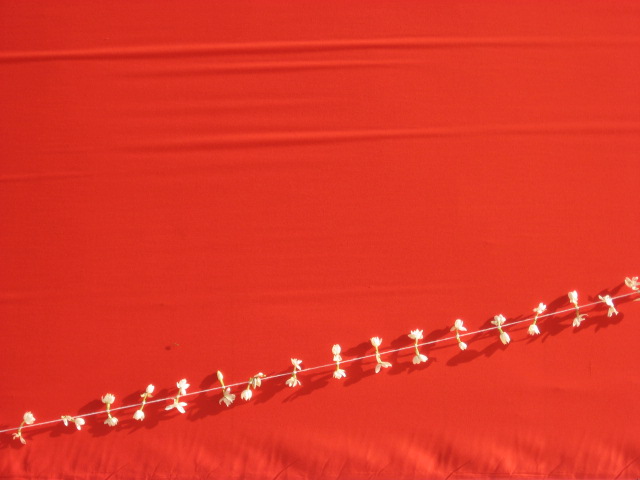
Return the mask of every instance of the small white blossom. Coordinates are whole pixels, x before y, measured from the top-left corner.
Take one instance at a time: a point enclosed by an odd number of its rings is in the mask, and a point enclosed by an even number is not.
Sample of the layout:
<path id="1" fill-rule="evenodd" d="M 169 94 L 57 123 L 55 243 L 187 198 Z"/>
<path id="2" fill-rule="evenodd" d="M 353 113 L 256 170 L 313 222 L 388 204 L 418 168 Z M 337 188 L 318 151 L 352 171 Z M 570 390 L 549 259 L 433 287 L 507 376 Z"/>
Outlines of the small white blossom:
<path id="1" fill-rule="evenodd" d="M 180 402 L 178 398 L 176 398 L 178 397 L 174 398 L 173 404 L 169 405 L 164 409 L 168 411 L 175 408 L 177 410 L 181 413 L 183 414 L 185 413 L 185 409 L 183 408 L 188 404 L 185 402 Z"/>
<path id="2" fill-rule="evenodd" d="M 342 361 L 342 358 L 340 354 L 341 352 L 341 347 L 339 344 L 335 344 L 332 348 L 333 360 L 334 362 L 338 362 Z"/>
<path id="3" fill-rule="evenodd" d="M 506 318 L 501 314 L 494 316 L 494 320 L 490 322 L 492 323 L 492 324 L 497 326 L 500 334 L 500 339 L 503 344 L 506 345 L 510 342 L 510 338 L 508 334 L 502 330 L 502 325 L 506 322 Z"/>
<path id="4" fill-rule="evenodd" d="M 303 370 L 302 369 L 300 365 L 301 365 L 302 360 L 291 358 L 291 362 L 294 368 L 294 372 L 299 371 Z"/>
<path id="5" fill-rule="evenodd" d="M 223 395 L 219 402 L 221 405 L 223 401 L 228 408 L 234 401 L 237 395 L 231 393 L 231 389 L 229 387 L 225 387 L 223 375 L 221 371 L 217 371 L 217 377 L 222 386 L 222 393 Z"/>
<path id="6" fill-rule="evenodd" d="M 539 303 L 538 307 L 534 308 L 533 311 L 537 315 L 535 315 L 533 323 L 529 326 L 528 331 L 529 335 L 539 335 L 540 333 L 539 328 L 538 328 L 536 323 L 539 315 L 541 315 L 546 309 L 547 308 L 545 304 L 541 302 L 542 303 Z"/>
<path id="7" fill-rule="evenodd" d="M 102 397 L 102 401 L 106 406 L 106 412 L 108 416 L 104 423 L 112 427 L 117 425 L 118 419 L 112 416 L 110 412 L 110 408 L 112 403 L 114 403 L 115 399 L 115 395 L 108 393 Z"/>
<path id="8" fill-rule="evenodd" d="M 416 329 L 411 331 L 407 336 L 415 341 L 414 349 L 415 347 L 415 354 L 412 360 L 412 363 L 417 365 L 428 360 L 427 356 L 420 353 L 418 347 L 418 342 L 423 339 L 423 330 Z"/>
<path id="9" fill-rule="evenodd" d="M 577 314 L 573 321 L 573 327 L 579 327 L 581 323 L 587 315 L 585 314 Z"/>
<path id="10" fill-rule="evenodd" d="M 382 342 L 382 339 L 378 337 L 371 337 L 370 341 L 372 345 L 375 349 L 375 355 L 377 363 L 375 369 L 375 373 L 379 373 L 382 368 L 388 368 L 392 366 L 392 364 L 388 362 L 383 362 L 381 359 L 381 355 L 378 348 L 379 348 Z"/>
<path id="11" fill-rule="evenodd" d="M 506 322 L 506 318 L 501 314 L 494 316 L 494 321 L 491 321 L 492 324 L 497 326 L 500 327 Z"/>
<path id="12" fill-rule="evenodd" d="M 462 341 L 460 337 L 460 331 L 467 331 L 467 329 L 463 324 L 463 320 L 459 319 L 458 319 L 454 322 L 454 326 L 449 330 L 451 331 L 455 331 L 456 333 L 456 338 L 458 342 L 459 348 L 464 351 L 467 347 L 467 344 Z"/>
<path id="13" fill-rule="evenodd" d="M 576 317 L 574 319 L 572 323 L 573 327 L 579 327 L 581 323 L 588 314 L 580 314 L 578 302 L 578 294 L 575 290 L 568 293 L 569 301 L 574 305 L 576 313 Z"/>
<path id="14" fill-rule="evenodd" d="M 292 376 L 285 382 L 287 386 L 292 387 L 294 387 L 301 384 L 300 380 L 298 380 L 296 376 Z"/>
<path id="15" fill-rule="evenodd" d="M 382 367 L 383 368 L 388 368 L 392 366 L 392 364 L 388 362 L 381 361 L 379 362 L 378 362 L 375 368 L 375 373 L 379 373 Z"/>
<path id="16" fill-rule="evenodd" d="M 301 384 L 300 380 L 297 379 L 297 372 L 302 370 L 301 366 L 302 360 L 298 359 L 291 358 L 291 362 L 294 368 L 293 369 L 292 376 L 284 383 L 290 387 L 294 387 Z"/>
<path id="17" fill-rule="evenodd" d="M 246 401 L 250 400 L 252 397 L 252 393 L 253 393 L 250 387 L 247 387 L 246 389 L 241 392 L 241 399 L 242 399 Z"/>
<path id="18" fill-rule="evenodd" d="M 249 379 L 246 389 L 241 392 L 241 398 L 246 401 L 251 399 L 253 393 L 251 389 L 255 389 L 261 386 L 262 380 L 266 375 L 261 372 L 254 376 Z"/>
<path id="19" fill-rule="evenodd" d="M 631 278 L 627 277 L 625 278 L 625 282 L 626 286 L 637 292 L 638 291 L 640 290 L 640 283 L 638 280 L 639 277 L 636 276 Z"/>
<path id="20" fill-rule="evenodd" d="M 616 309 L 614 305 L 613 300 L 609 295 L 605 295 L 604 297 L 599 295 L 600 300 L 602 301 L 609 307 L 608 312 L 608 317 L 610 317 L 615 314 L 616 315 L 618 315 L 618 311 Z"/>
<path id="21" fill-rule="evenodd" d="M 467 328 L 463 326 L 463 320 L 459 319 L 458 319 L 454 322 L 454 326 L 449 330 L 452 331 L 467 331 Z"/>
<path id="22" fill-rule="evenodd" d="M 31 412 L 26 412 L 23 416 L 23 420 L 21 424 L 18 429 L 17 433 L 12 434 L 12 438 L 20 440 L 20 441 L 23 445 L 26 444 L 26 440 L 22 437 L 22 429 L 24 425 L 25 424 L 29 425 L 34 423 L 35 422 L 35 418 Z"/>
<path id="23" fill-rule="evenodd" d="M 228 407 L 235 401 L 236 395 L 231 393 L 231 391 L 230 387 L 227 387 L 223 389 L 223 396 L 219 401 L 220 405 L 224 402 L 227 407 Z"/>
<path id="24" fill-rule="evenodd" d="M 265 376 L 262 372 L 260 372 L 249 380 L 249 385 L 254 389 L 255 389 L 261 386 L 262 378 L 266 377 Z"/>
<path id="25" fill-rule="evenodd" d="M 139 409 L 134 412 L 133 419 L 140 421 L 144 420 L 145 416 L 143 410 L 145 405 L 148 398 L 153 396 L 152 394 L 155 388 L 153 384 L 149 384 L 146 388 L 144 393 L 141 394 L 142 399 L 142 403 Z"/>
<path id="26" fill-rule="evenodd" d="M 182 395 L 186 395 L 186 391 L 190 386 L 190 384 L 188 384 L 186 379 L 181 379 L 176 385 L 179 390 L 179 394 Z"/>
<path id="27" fill-rule="evenodd" d="M 539 303 L 538 307 L 534 308 L 533 310 L 536 314 L 536 316 L 542 314 L 546 309 L 547 308 L 545 304 L 541 302 L 542 303 Z"/>
<path id="28" fill-rule="evenodd" d="M 428 358 L 426 355 L 422 354 L 417 354 L 413 357 L 412 362 L 414 364 L 419 364 L 428 360 Z"/>
<path id="29" fill-rule="evenodd" d="M 577 291 L 574 290 L 574 291 L 568 293 L 568 296 L 570 303 L 577 307 L 578 305 L 578 295 Z"/>
<path id="30" fill-rule="evenodd" d="M 423 338 L 423 330 L 415 329 L 417 330 L 412 330 L 408 336 L 410 338 L 414 340 L 422 340 Z"/>
<path id="31" fill-rule="evenodd" d="M 113 427 L 117 425 L 118 424 L 118 420 L 116 417 L 110 416 L 104 422 L 104 424 L 106 424 L 111 427 Z"/>
<path id="32" fill-rule="evenodd" d="M 346 371 L 340 368 L 340 362 L 342 361 L 341 352 L 341 347 L 339 344 L 335 344 L 332 348 L 333 357 L 333 361 L 336 362 L 336 369 L 333 374 L 334 379 L 338 379 L 346 377 Z"/>
<path id="33" fill-rule="evenodd" d="M 79 417 L 75 418 L 71 416 L 67 415 L 66 416 L 62 416 L 61 418 L 65 426 L 68 426 L 70 422 L 74 423 L 77 429 L 77 430 L 81 430 L 81 426 L 85 425 L 85 421 L 83 418 Z"/>

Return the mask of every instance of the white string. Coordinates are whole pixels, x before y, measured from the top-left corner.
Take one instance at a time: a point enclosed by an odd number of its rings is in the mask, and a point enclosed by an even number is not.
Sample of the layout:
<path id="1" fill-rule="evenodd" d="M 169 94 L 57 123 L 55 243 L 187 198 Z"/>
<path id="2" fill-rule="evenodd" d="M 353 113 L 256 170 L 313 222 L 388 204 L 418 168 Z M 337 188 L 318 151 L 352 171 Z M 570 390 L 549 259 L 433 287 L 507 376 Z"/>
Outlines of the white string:
<path id="1" fill-rule="evenodd" d="M 248 382 L 240 382 L 231 384 L 209 388 L 180 395 L 180 398 L 206 393 L 239 386 L 246 385 Z M 549 317 L 575 311 L 575 306 L 566 309 L 543 314 L 537 316 L 538 320 Z M 310 367 L 299 370 L 298 374 L 311 371 L 335 366 L 335 362 Z M 473 335 L 499 329 L 498 325 L 466 333 L 460 333 L 460 337 Z M 456 335 L 430 341 L 417 344 L 417 346 L 425 346 L 456 339 Z M 342 360 L 341 364 L 350 363 L 370 358 L 374 358 L 377 354 L 373 353 L 363 356 Z M 63 421 L 60 419 L 39 422 L 28 425 L 23 425 L 22 429 L 57 423 Z M 111 413 L 112 412 L 143 406 L 143 402 L 110 408 Z M 416 345 L 412 345 L 395 349 L 382 351 L 380 353 L 381 356 L 406 350 L 414 349 Z M 502 328 L 523 323 L 532 321 L 535 317 L 531 316 L 524 319 L 502 324 Z M 292 375 L 291 371 L 262 377 L 262 381 L 288 376 Z M 75 416 L 74 418 L 83 418 L 93 416 L 100 414 L 106 414 L 106 408 L 101 410 Z M 174 400 L 175 396 L 145 401 L 146 405 Z M 615 300 L 640 293 L 634 291 L 629 293 L 610 298 Z M 604 303 L 600 301 L 589 303 L 578 307 L 582 309 Z M 8 429 L 0 430 L 0 434 L 13 431 L 17 431 L 20 427 L 14 427 Z"/>

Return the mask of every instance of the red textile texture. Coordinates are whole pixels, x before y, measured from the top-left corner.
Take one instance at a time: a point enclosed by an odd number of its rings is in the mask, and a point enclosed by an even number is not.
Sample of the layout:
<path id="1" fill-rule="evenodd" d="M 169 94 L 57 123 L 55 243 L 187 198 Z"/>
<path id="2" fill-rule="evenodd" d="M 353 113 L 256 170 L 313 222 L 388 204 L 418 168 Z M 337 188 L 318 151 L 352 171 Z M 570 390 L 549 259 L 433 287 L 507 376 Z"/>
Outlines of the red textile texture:
<path id="1" fill-rule="evenodd" d="M 136 401 L 149 382 L 161 397 L 175 395 L 175 382 L 186 377 L 193 391 L 216 386 L 215 371 L 222 370 L 228 383 L 244 381 L 259 371 L 269 374 L 291 370 L 290 357 L 300 358 L 306 367 L 332 362 L 331 345 L 341 343 L 345 359 L 373 353 L 368 338 L 382 336 L 382 350 L 410 345 L 409 330 L 423 328 L 427 341 L 444 337 L 457 317 L 471 330 L 487 327 L 494 315 L 525 319 L 541 301 L 552 311 L 568 307 L 567 292 L 577 289 L 582 303 L 629 292 L 623 278 L 640 274 L 638 188 L 640 184 L 640 3 L 634 2 L 321 1 L 133 2 L 0 2 L 0 314 L 2 345 L 0 429 L 17 426 L 27 410 L 41 421 L 98 410 L 105 392 L 116 394 L 115 407 Z M 374 374 L 372 360 L 345 364 L 347 379 L 334 380 L 330 369 L 299 374 L 303 386 L 289 389 L 282 378 L 265 383 L 251 401 L 221 407 L 217 392 L 188 397 L 185 415 L 149 404 L 144 422 L 133 421 L 133 410 L 117 412 L 119 426 L 107 428 L 104 414 L 89 418 L 83 431 L 57 424 L 24 430 L 25 447 L 5 432 L 0 443 L 1 478 L 291 479 L 528 478 L 635 478 L 640 476 L 639 356 L 640 302 L 618 301 L 620 315 L 608 318 L 604 306 L 596 307 L 576 330 L 570 313 L 539 321 L 541 336 L 528 337 L 526 323 L 506 329 L 513 341 L 503 347 L 495 331 L 470 337 L 464 353 L 451 340 L 423 350 L 430 361 L 415 367 L 411 350 L 387 356 L 393 367 Z"/>

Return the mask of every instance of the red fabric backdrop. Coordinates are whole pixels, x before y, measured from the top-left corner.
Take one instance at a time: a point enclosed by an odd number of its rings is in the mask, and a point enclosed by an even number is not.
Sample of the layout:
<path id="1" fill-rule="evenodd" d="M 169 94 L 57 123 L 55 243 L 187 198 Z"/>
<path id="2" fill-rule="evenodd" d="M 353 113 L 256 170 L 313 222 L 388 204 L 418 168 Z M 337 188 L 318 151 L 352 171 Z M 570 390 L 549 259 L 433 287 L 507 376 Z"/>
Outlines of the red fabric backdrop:
<path id="1" fill-rule="evenodd" d="M 214 386 L 217 368 L 232 382 L 289 369 L 292 355 L 308 366 L 331 362 L 331 345 L 341 343 L 346 358 L 373 352 L 366 339 L 377 334 L 386 348 L 409 345 L 408 330 L 422 327 L 428 339 L 442 338 L 457 317 L 476 330 L 498 313 L 522 319 L 541 301 L 556 310 L 567 307 L 566 292 L 577 288 L 584 304 L 602 292 L 624 294 L 623 277 L 640 274 L 638 189 L 640 181 L 640 4 L 636 2 L 327 2 L 0 2 L 0 137 L 2 141 L 0 176 L 0 315 L 3 339 L 0 425 L 13 428 L 28 409 L 41 421 L 99 409 L 102 394 L 114 392 L 117 406 L 135 400 L 148 383 L 156 384 L 160 395 L 175 395 L 175 382 L 186 376 L 194 390 Z M 347 379 L 333 380 L 330 371 L 301 374 L 302 387 L 288 390 L 281 379 L 265 383 L 251 402 L 222 407 L 213 393 L 189 398 L 185 416 L 150 404 L 144 423 L 131 421 L 131 412 L 118 412 L 119 426 L 108 429 L 102 415 L 90 418 L 82 432 L 56 425 L 25 430 L 26 447 L 4 433 L 0 445 L 0 472 L 4 478 L 250 478 L 293 478 L 634 477 L 640 476 L 639 357 L 640 303 L 619 302 L 620 315 L 611 319 L 598 307 L 578 330 L 571 327 L 572 315 L 540 321 L 541 337 L 528 338 L 525 325 L 510 329 L 512 344 L 502 347 L 495 333 L 470 338 L 468 351 L 461 353 L 453 341 L 423 350 L 431 357 L 425 367 L 413 367 L 410 352 L 389 356 L 394 367 L 375 376 L 371 361 L 347 365 Z"/>

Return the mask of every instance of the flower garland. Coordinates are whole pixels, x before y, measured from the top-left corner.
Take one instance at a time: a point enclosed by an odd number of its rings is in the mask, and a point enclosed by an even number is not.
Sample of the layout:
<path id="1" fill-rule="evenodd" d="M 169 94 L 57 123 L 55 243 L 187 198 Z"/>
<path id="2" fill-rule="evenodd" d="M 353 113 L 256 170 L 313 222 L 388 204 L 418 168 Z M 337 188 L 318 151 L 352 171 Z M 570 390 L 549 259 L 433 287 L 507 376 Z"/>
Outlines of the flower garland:
<path id="1" fill-rule="evenodd" d="M 375 350 L 375 354 L 344 360 L 341 356 L 341 347 L 338 343 L 332 346 L 333 363 L 304 369 L 306 371 L 321 369 L 335 365 L 333 377 L 337 379 L 346 377 L 346 372 L 339 363 L 350 362 L 375 357 L 376 361 L 375 373 L 379 373 L 382 368 L 391 368 L 392 364 L 381 359 L 382 355 L 398 352 L 409 348 L 414 349 L 413 365 L 417 365 L 427 361 L 428 357 L 419 351 L 420 346 L 430 345 L 455 338 L 461 351 L 467 350 L 467 344 L 462 341 L 461 337 L 493 330 L 497 330 L 501 342 L 505 345 L 510 344 L 510 336 L 503 330 L 507 319 L 500 313 L 490 322 L 495 326 L 469 333 L 460 318 L 456 320 L 450 330 L 455 332 L 455 337 L 442 338 L 428 342 L 418 343 L 424 339 L 422 330 L 412 330 L 408 336 L 415 343 L 410 347 L 405 347 L 379 352 L 383 340 L 379 337 L 371 337 L 370 341 Z M 133 414 L 133 420 L 142 421 L 146 417 L 143 411 L 145 404 L 172 400 L 171 404 L 165 407 L 166 411 L 175 409 L 184 415 L 187 402 L 180 401 L 180 397 L 217 390 L 221 390 L 222 396 L 218 402 L 229 407 L 235 401 L 236 395 L 230 392 L 232 388 L 243 384 L 225 385 L 222 372 L 217 370 L 217 378 L 222 386 L 194 392 L 186 393 L 190 386 L 185 378 L 176 383 L 178 392 L 175 397 L 146 401 L 152 397 L 155 387 L 150 383 L 141 395 L 141 403 L 119 407 L 115 410 L 139 407 Z M 23 428 L 51 424 L 61 420 L 66 427 L 73 423 L 79 431 L 85 424 L 85 417 L 102 413 L 99 411 L 76 416 L 64 415 L 59 419 L 35 423 L 35 416 L 29 411 L 23 415 L 23 419 L 19 427 L 0 430 L 0 433 L 16 431 L 12 436 L 23 444 L 27 443 L 23 435 Z M 541 318 L 556 315 L 574 310 L 576 315 L 571 326 L 578 328 L 587 315 L 580 313 L 578 302 L 578 294 L 575 290 L 568 293 L 569 302 L 573 307 L 569 310 L 565 310 L 544 314 L 547 308 L 542 302 L 532 311 L 536 314 L 528 328 L 529 335 L 539 335 L 540 331 L 536 322 Z M 613 300 L 640 293 L 640 283 L 637 277 L 627 277 L 624 284 L 633 291 L 616 297 L 598 295 L 599 301 L 581 306 L 584 308 L 604 304 L 608 309 L 607 316 L 619 315 Z M 249 379 L 245 389 L 241 392 L 241 398 L 246 401 L 251 400 L 254 390 L 261 386 L 263 380 L 278 378 L 289 374 L 278 374 L 267 376 L 261 372 Z M 107 418 L 103 423 L 113 428 L 118 425 L 118 419 L 112 415 L 112 405 L 115 401 L 115 394 L 107 393 L 100 400 L 105 404 Z M 296 374 L 303 371 L 301 366 L 302 360 L 291 358 L 293 368 L 290 378 L 284 383 L 291 388 L 302 384 Z M 530 320 L 525 319 L 511 322 L 510 326 Z M 640 301 L 639 297 L 633 301 Z"/>

